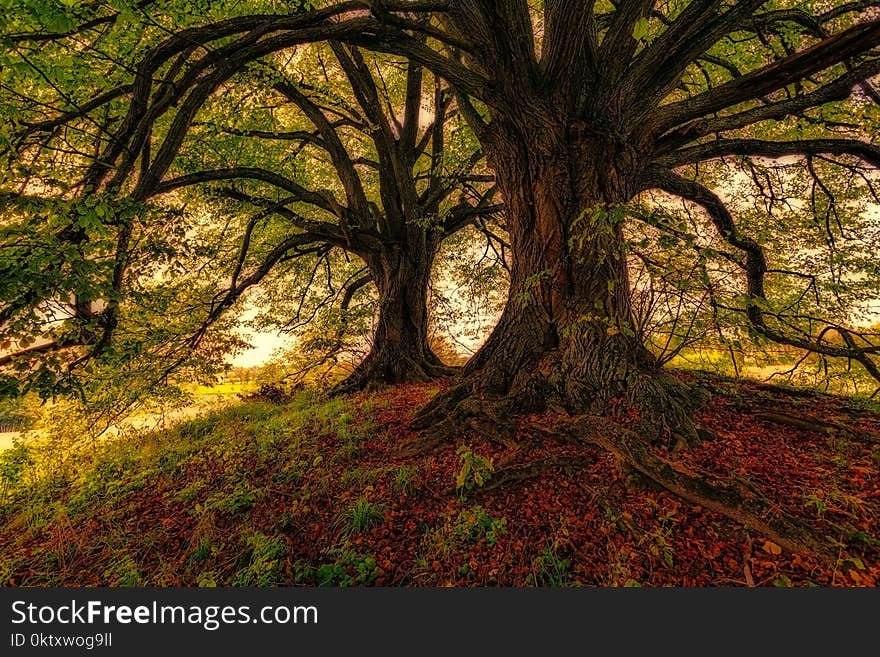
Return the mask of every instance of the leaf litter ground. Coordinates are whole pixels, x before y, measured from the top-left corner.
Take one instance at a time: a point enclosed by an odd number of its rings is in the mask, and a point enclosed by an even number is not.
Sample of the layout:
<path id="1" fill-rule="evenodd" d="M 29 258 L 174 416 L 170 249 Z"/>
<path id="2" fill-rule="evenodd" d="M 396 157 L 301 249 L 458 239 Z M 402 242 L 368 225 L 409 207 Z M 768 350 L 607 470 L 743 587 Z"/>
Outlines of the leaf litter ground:
<path id="1" fill-rule="evenodd" d="M 458 442 L 419 456 L 401 456 L 400 446 L 415 437 L 406 426 L 415 413 L 437 390 L 437 386 L 409 385 L 332 400 L 305 393 L 288 403 L 248 402 L 160 433 L 128 437 L 80 458 L 71 469 L 27 477 L 6 493 L 0 512 L 0 579 L 4 585 L 209 586 L 213 585 L 602 586 L 876 586 L 880 578 L 880 416 L 837 396 L 796 394 L 758 384 L 688 373 L 714 392 L 700 419 L 716 438 L 674 457 L 684 467 L 738 481 L 805 519 L 840 549 L 834 562 L 787 551 L 754 531 L 665 491 L 630 486 L 611 455 L 598 448 L 553 444 L 524 428 L 514 449 L 463 434 Z M 809 422 L 795 425 L 766 417 L 768 412 Z M 529 474 L 496 486 L 507 472 Z M 469 489 L 458 487 L 467 461 Z M 482 486 L 475 484 L 473 473 L 486 473 Z"/>

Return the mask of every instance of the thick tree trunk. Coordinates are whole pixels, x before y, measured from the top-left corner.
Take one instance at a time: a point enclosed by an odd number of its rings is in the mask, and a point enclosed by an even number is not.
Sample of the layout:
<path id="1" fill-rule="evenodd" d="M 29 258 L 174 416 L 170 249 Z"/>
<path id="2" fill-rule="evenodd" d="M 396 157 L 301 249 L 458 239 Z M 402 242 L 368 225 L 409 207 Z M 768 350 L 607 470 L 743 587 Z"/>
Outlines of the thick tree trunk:
<path id="1" fill-rule="evenodd" d="M 607 413 L 626 409 L 639 415 L 644 434 L 655 441 L 688 441 L 697 436 L 690 418 L 695 399 L 682 383 L 662 371 L 653 355 L 635 338 L 622 230 L 622 206 L 638 189 L 639 156 L 609 135 L 590 131 L 582 125 L 551 124 L 546 113 L 543 120 L 524 121 L 525 129 L 495 121 L 487 154 L 506 202 L 512 254 L 510 292 L 502 317 L 486 343 L 465 368 L 456 386 L 424 408 L 415 425 L 426 429 L 451 417 L 488 415 L 493 433 L 511 415 L 545 411 L 548 407 L 572 413 Z"/>
<path id="2" fill-rule="evenodd" d="M 428 342 L 428 285 L 436 246 L 423 230 L 412 227 L 406 239 L 369 258 L 367 263 L 379 295 L 379 302 L 375 328 L 369 353 L 353 372 L 339 386 L 339 391 L 350 392 L 378 385 L 427 381 L 453 372 L 453 368 L 446 367 L 432 351 Z"/>

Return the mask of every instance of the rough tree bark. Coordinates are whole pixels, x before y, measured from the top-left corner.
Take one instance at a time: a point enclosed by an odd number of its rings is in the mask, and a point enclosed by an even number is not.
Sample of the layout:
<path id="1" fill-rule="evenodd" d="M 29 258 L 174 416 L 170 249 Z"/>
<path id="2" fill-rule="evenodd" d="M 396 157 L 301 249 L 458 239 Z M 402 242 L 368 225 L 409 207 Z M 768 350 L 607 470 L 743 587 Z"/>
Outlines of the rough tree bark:
<path id="1" fill-rule="evenodd" d="M 638 413 L 642 433 L 650 440 L 672 445 L 692 442 L 698 436 L 691 416 L 701 397 L 665 371 L 635 336 L 622 230 L 622 205 L 638 192 L 643 161 L 637 149 L 583 123 L 556 119 L 551 103 L 511 119 L 493 122 L 484 138 L 488 158 L 506 205 L 512 255 L 510 293 L 500 321 L 485 344 L 466 366 L 456 385 L 425 408 L 415 422 L 418 429 L 439 425 L 441 434 L 462 421 L 473 426 L 478 416 L 491 418 L 491 431 L 498 435 L 510 416 L 558 408 L 569 413 L 606 413 L 610 407 Z M 427 441 L 437 440 L 436 430 Z"/>
<path id="2" fill-rule="evenodd" d="M 438 244 L 426 231 L 414 227 L 406 232 L 406 237 L 401 243 L 391 245 L 367 258 L 368 267 L 379 296 L 375 326 L 369 352 L 352 373 L 338 387 L 339 392 L 351 392 L 375 385 L 422 382 L 453 373 L 453 368 L 445 366 L 432 350 L 428 340 L 428 288 L 431 269 Z"/>

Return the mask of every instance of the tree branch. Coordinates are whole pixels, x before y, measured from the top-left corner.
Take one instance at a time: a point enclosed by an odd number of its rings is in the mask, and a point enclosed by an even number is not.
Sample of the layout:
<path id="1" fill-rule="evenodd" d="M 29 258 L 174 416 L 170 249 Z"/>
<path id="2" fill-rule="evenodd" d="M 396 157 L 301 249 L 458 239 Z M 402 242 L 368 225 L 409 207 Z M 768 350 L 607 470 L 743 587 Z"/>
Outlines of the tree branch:
<path id="1" fill-rule="evenodd" d="M 777 158 L 785 156 L 819 154 L 850 155 L 880 169 L 880 147 L 854 139 L 823 139 L 780 141 L 768 141 L 756 139 L 718 139 L 706 143 L 680 149 L 655 160 L 655 164 L 670 168 L 731 155 L 754 156 Z"/>

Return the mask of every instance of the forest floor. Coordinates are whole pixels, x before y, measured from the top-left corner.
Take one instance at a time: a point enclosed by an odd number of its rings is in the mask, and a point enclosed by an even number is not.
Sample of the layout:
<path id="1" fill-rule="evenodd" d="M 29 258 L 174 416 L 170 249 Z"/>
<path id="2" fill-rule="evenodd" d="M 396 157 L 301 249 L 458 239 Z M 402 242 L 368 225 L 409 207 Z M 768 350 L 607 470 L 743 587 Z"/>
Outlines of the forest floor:
<path id="1" fill-rule="evenodd" d="M 461 441 L 419 456 L 401 456 L 399 447 L 412 436 L 406 424 L 439 387 L 414 384 L 332 400 L 306 392 L 284 404 L 248 400 L 168 429 L 111 441 L 39 477 L 20 449 L 3 452 L 0 475 L 0 584 L 26 586 L 398 585 L 415 586 L 876 586 L 880 580 L 880 413 L 847 398 L 775 388 L 692 373 L 679 374 L 709 388 L 714 395 L 699 419 L 717 438 L 673 457 L 684 467 L 733 479 L 756 489 L 788 512 L 802 517 L 839 548 L 836 561 L 788 552 L 758 533 L 664 491 L 628 487 L 612 456 L 598 448 L 552 444 L 522 431 L 515 450 L 463 435 Z M 521 464 L 538 464 L 523 480 L 509 477 Z"/>

